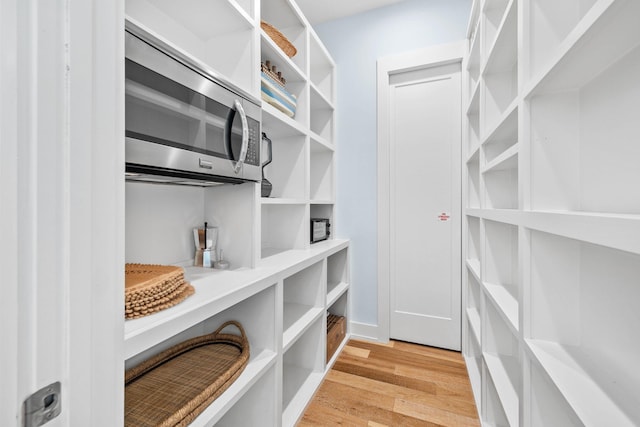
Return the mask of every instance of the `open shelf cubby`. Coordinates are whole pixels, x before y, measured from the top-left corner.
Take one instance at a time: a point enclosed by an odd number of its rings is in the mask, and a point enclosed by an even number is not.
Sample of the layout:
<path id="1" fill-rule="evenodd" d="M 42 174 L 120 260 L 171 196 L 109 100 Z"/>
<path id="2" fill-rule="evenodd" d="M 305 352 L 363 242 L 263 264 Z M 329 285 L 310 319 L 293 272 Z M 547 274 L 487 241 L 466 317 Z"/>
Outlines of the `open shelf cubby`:
<path id="1" fill-rule="evenodd" d="M 293 117 L 289 117 L 279 110 L 263 101 L 263 110 L 275 112 L 272 114 L 285 121 L 290 119 L 299 124 L 302 128 L 306 128 L 309 123 L 308 107 L 309 97 L 309 86 L 304 74 L 263 31 L 261 38 L 261 61 L 264 63 L 269 60 L 272 69 L 275 65 L 276 70 L 281 73 L 286 80 L 284 87 L 285 91 L 292 95 L 296 98 L 296 109 Z"/>
<path id="2" fill-rule="evenodd" d="M 263 113 L 263 123 L 262 130 L 272 142 L 272 162 L 263 169 L 264 175 L 272 184 L 271 198 L 294 199 L 305 199 L 306 154 L 306 137 L 299 130 L 288 125 L 267 113 Z M 267 151 L 267 145 L 263 143 L 261 159 L 266 159 Z"/>
<path id="3" fill-rule="evenodd" d="M 549 420 L 554 420 L 554 424 L 561 426 L 572 427 L 581 427 L 585 425 L 577 418 L 575 414 L 566 403 L 562 395 L 558 392 L 556 387 L 543 370 L 534 362 L 530 360 L 530 385 L 527 394 L 530 401 L 528 407 L 529 414 L 525 413 L 525 418 L 530 426 L 535 427 L 547 427 L 549 424 Z"/>
<path id="4" fill-rule="evenodd" d="M 293 203 L 291 204 L 262 204 L 261 208 L 262 234 L 261 243 L 262 245 L 261 258 L 265 258 L 292 249 L 303 249 L 308 247 L 309 235 L 309 228 L 306 203 Z"/>
<path id="5" fill-rule="evenodd" d="M 562 45 L 571 33 L 578 28 L 581 21 L 598 0 L 537 0 L 529 5 L 529 37 L 530 43 L 529 52 L 529 59 L 531 74 L 534 75 L 554 60 Z"/>
<path id="6" fill-rule="evenodd" d="M 480 275 L 481 244 L 480 229 L 480 219 L 476 217 L 466 216 L 468 233 L 467 252 L 467 260 L 471 261 L 478 267 L 477 274 Z"/>
<path id="7" fill-rule="evenodd" d="M 349 285 L 348 280 L 348 253 L 346 250 L 342 250 L 332 255 L 327 258 L 327 304 L 330 305 L 339 297 L 342 292 L 342 288 Z"/>
<path id="8" fill-rule="evenodd" d="M 482 31 L 482 52 L 481 56 L 486 64 L 487 59 L 492 51 L 502 23 L 504 19 L 505 13 L 513 0 L 487 0 L 482 3 L 482 21 L 481 25 Z"/>
<path id="9" fill-rule="evenodd" d="M 482 324 L 481 316 L 482 310 L 482 290 L 480 285 L 475 276 L 469 271 L 467 271 L 467 310 L 466 308 L 467 317 L 471 331 L 475 340 L 479 343 L 481 342 Z"/>
<path id="10" fill-rule="evenodd" d="M 640 131 L 640 123 L 637 119 L 637 106 L 640 101 L 640 81 L 636 78 L 640 73 L 640 47 L 636 47 L 605 70 L 597 77 L 579 87 L 561 92 L 537 93 L 530 98 L 531 142 L 531 207 L 536 210 L 552 210 L 640 214 L 640 188 L 636 184 L 640 179 L 640 169 L 637 161 L 640 155 L 640 146 L 632 142 Z"/>
<path id="11" fill-rule="evenodd" d="M 335 66 L 333 61 L 315 33 L 311 30 L 309 39 L 310 55 L 310 71 L 309 75 L 311 82 L 317 89 L 322 97 L 323 97 L 330 103 L 334 103 L 334 88 L 335 83 L 334 70 Z"/>
<path id="12" fill-rule="evenodd" d="M 333 139 L 334 107 L 322 93 L 318 92 L 315 86 L 312 86 L 310 92 L 310 130 L 317 135 L 325 140 L 332 141 Z"/>
<path id="13" fill-rule="evenodd" d="M 310 199 L 313 201 L 333 201 L 334 193 L 334 153 L 333 149 L 329 148 L 325 145 L 316 141 L 314 138 L 311 138 L 310 153 Z"/>
<path id="14" fill-rule="evenodd" d="M 284 279 L 284 305 L 283 328 L 283 347 L 286 351 L 299 336 L 304 333 L 311 323 L 317 319 L 323 312 L 325 288 L 323 282 L 327 276 L 323 262 L 318 262 L 289 277 Z"/>
<path id="15" fill-rule="evenodd" d="M 467 133 L 468 131 L 467 144 L 467 153 L 471 154 L 479 148 L 480 140 L 480 127 L 479 104 L 479 95 L 480 89 L 477 90 L 472 94 L 472 98 L 470 99 L 467 111 L 468 126 Z"/>
<path id="16" fill-rule="evenodd" d="M 285 0 L 261 0 L 260 4 L 261 12 L 261 19 L 274 27 L 287 38 L 296 49 L 297 53 L 290 60 L 305 76 L 309 67 L 306 61 L 307 55 L 307 42 L 308 32 L 306 22 L 297 6 Z"/>
<path id="17" fill-rule="evenodd" d="M 277 395 L 277 390 L 276 369 L 273 365 L 253 386 L 240 401 L 235 404 L 215 425 L 219 427 L 235 427 L 244 425 L 248 426 L 261 425 L 279 425 L 280 413 L 276 411 L 276 406 L 273 401 Z"/>
<path id="18" fill-rule="evenodd" d="M 501 404 L 496 386 L 488 371 L 487 365 L 483 363 L 483 392 L 482 394 L 484 399 L 482 402 L 481 416 L 483 421 L 482 425 L 506 427 L 510 426 L 509 421 Z"/>
<path id="19" fill-rule="evenodd" d="M 483 262 L 483 285 L 487 295 L 513 331 L 517 331 L 519 323 L 519 295 L 518 242 L 518 227 L 498 222 L 485 220 L 484 224 L 485 232 L 485 248 Z"/>
<path id="20" fill-rule="evenodd" d="M 480 348 L 480 342 L 479 337 L 474 336 L 473 333 L 468 333 L 466 337 L 466 343 L 464 353 L 466 366 L 476 402 L 477 408 L 481 408 L 481 403 L 480 399 L 481 393 L 480 387 L 482 374 L 481 370 L 483 365 L 482 358 L 482 352 Z M 466 328 L 471 329 L 471 325 L 469 323 Z"/>
<path id="21" fill-rule="evenodd" d="M 466 66 L 469 79 L 467 89 L 471 99 L 473 95 L 477 90 L 480 80 L 480 60 L 481 62 L 480 53 L 480 36 L 477 34 L 471 39 Z"/>
<path id="22" fill-rule="evenodd" d="M 526 337 L 529 350 L 586 425 L 633 425 L 631 421 L 640 419 L 640 399 L 635 391 L 640 380 L 640 374 L 634 369 L 640 349 L 640 341 L 634 338 L 640 317 L 635 303 L 640 299 L 640 289 L 637 285 L 637 278 L 640 273 L 640 255 L 531 230 L 531 254 L 532 258 L 530 294 L 531 304 L 528 328 L 532 336 Z"/>
<path id="23" fill-rule="evenodd" d="M 467 162 L 467 177 L 468 179 L 467 206 L 471 208 L 481 208 L 480 193 L 480 172 L 479 149 L 476 149 L 474 153 Z"/>
<path id="24" fill-rule="evenodd" d="M 274 370 L 277 358 L 275 320 L 276 316 L 274 311 L 276 294 L 275 286 L 270 286 L 264 290 L 161 342 L 131 357 L 125 361 L 125 367 L 130 368 L 170 347 L 195 337 L 211 333 L 223 323 L 229 320 L 235 320 L 241 323 L 247 335 L 250 345 L 250 359 L 243 372 L 225 392 L 202 412 L 193 422 L 193 426 L 213 425 L 230 410 L 235 408 L 237 404 L 247 400 L 246 394 L 255 393 L 254 388 L 256 383 L 270 371 Z M 264 408 L 273 408 L 275 404 L 275 398 L 271 397 L 263 402 Z M 235 327 L 229 326 L 223 331 L 232 334 L 240 334 Z"/>
<path id="25" fill-rule="evenodd" d="M 325 360 L 325 354 L 324 347 L 326 340 L 323 328 L 324 323 L 322 318 L 318 318 L 298 340 L 283 354 L 283 399 L 282 404 L 283 416 L 283 425 L 294 425 L 304 409 L 306 402 L 310 400 L 316 388 L 321 381 L 323 376 Z"/>
<path id="26" fill-rule="evenodd" d="M 502 407 L 510 425 L 517 426 L 519 417 L 519 398 L 521 378 L 518 341 L 496 308 L 489 302 L 485 307 L 485 315 L 483 325 L 483 357 L 488 371 L 494 384 Z"/>
<path id="27" fill-rule="evenodd" d="M 482 142 L 482 148 L 486 163 L 485 168 L 506 152 L 518 142 L 518 105 L 514 103 L 504 112 L 503 117 L 499 123 L 492 129 L 489 132 Z"/>
<path id="28" fill-rule="evenodd" d="M 481 115 L 482 129 L 490 129 L 499 121 L 503 114 L 516 99 L 518 92 L 518 67 L 517 44 L 517 1 L 512 0 L 508 4 L 505 14 L 500 24 L 498 35 L 491 49 L 482 73 L 485 86 L 483 106 Z"/>
<path id="29" fill-rule="evenodd" d="M 254 44 L 254 26 L 251 5 L 244 1 L 243 5 L 231 0 L 212 1 L 202 0 L 190 0 L 183 2 L 176 2 L 169 0 L 126 0 L 125 5 L 125 12 L 128 18 L 142 25 L 180 49 L 216 73 L 221 74 L 229 80 L 250 93 L 256 93 L 257 87 L 254 76 L 254 55 L 256 55 Z"/>

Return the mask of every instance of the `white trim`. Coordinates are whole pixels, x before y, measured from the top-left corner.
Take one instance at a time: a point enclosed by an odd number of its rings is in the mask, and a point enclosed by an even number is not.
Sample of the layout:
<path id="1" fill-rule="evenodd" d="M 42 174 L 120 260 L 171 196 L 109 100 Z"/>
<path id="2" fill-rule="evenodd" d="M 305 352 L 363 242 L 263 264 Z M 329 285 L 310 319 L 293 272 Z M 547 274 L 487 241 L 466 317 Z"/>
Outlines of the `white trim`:
<path id="1" fill-rule="evenodd" d="M 355 339 L 359 339 L 371 341 L 382 342 L 387 342 L 388 340 L 385 341 L 378 338 L 379 330 L 379 326 L 372 324 L 350 321 L 351 334 L 351 338 Z"/>
<path id="2" fill-rule="evenodd" d="M 17 425 L 19 420 L 20 397 L 18 391 L 18 326 L 19 322 L 18 313 L 19 274 L 17 253 L 19 240 L 17 228 L 18 218 L 18 189 L 16 184 L 18 180 L 18 117 L 17 113 L 18 95 L 18 79 L 19 73 L 17 67 L 18 45 L 17 0 L 2 0 L 0 4 L 0 50 L 3 54 L 0 59 L 0 193 L 2 200 L 0 204 L 0 234 L 3 243 L 0 248 L 0 270 L 3 274 L 2 283 L 3 297 L 0 301 L 0 339 L 4 346 L 0 353 L 0 378 L 2 378 L 2 391 L 3 397 L 0 401 L 0 425 L 6 426 Z"/>
<path id="3" fill-rule="evenodd" d="M 389 136 L 390 128 L 388 120 L 389 97 L 388 86 L 390 75 L 418 69 L 434 67 L 451 63 L 462 62 L 466 51 L 467 40 L 435 46 L 415 51 L 378 59 L 377 64 L 377 209 L 378 224 L 377 228 L 378 264 L 378 327 L 377 340 L 384 342 L 388 341 L 390 336 L 390 312 L 389 301 L 390 283 L 389 254 L 390 240 L 390 214 L 389 210 L 390 202 L 389 198 L 390 186 L 390 166 L 389 161 L 390 155 Z"/>

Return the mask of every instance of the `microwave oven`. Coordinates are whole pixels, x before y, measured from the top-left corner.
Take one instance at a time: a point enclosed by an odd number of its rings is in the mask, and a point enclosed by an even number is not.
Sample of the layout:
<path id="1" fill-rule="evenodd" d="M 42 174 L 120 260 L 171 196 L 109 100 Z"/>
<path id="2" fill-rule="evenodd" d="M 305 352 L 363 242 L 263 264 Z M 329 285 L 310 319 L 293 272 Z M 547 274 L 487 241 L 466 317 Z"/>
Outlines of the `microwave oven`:
<path id="1" fill-rule="evenodd" d="M 224 80 L 193 58 L 147 31 L 127 21 L 125 37 L 125 145 L 126 179 L 130 181 L 205 186 L 261 180 L 260 155 L 261 133 L 261 102 Z"/>
<path id="2" fill-rule="evenodd" d="M 313 243 L 329 239 L 331 233 L 330 230 L 330 220 L 325 218 L 310 218 L 310 242 Z"/>

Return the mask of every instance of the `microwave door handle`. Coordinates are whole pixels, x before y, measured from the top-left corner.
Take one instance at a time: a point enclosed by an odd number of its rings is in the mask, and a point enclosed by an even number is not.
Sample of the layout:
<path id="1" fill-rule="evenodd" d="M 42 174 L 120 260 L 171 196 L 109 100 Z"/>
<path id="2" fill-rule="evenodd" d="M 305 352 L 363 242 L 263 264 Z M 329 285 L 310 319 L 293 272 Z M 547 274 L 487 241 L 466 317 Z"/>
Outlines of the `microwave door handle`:
<path id="1" fill-rule="evenodd" d="M 239 172 L 246 159 L 247 151 L 248 151 L 249 133 L 248 123 L 247 119 L 246 114 L 239 100 L 236 99 L 234 103 L 235 109 L 239 114 L 241 119 L 242 131 L 242 141 L 241 150 L 239 158 L 236 163 L 235 168 L 235 173 Z"/>

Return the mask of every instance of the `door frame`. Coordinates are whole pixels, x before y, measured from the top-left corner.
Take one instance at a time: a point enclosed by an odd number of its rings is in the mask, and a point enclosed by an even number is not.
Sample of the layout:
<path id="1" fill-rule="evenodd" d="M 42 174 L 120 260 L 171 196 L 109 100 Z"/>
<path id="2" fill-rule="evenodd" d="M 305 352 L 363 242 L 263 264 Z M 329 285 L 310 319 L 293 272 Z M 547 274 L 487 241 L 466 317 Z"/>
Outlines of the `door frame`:
<path id="1" fill-rule="evenodd" d="M 377 64 L 377 235 L 378 317 L 378 341 L 388 342 L 390 338 L 390 293 L 391 289 L 390 266 L 389 262 L 390 258 L 391 227 L 390 198 L 390 134 L 389 111 L 389 79 L 391 75 L 415 70 L 462 62 L 466 51 L 467 40 L 429 47 L 420 50 L 378 59 Z"/>

